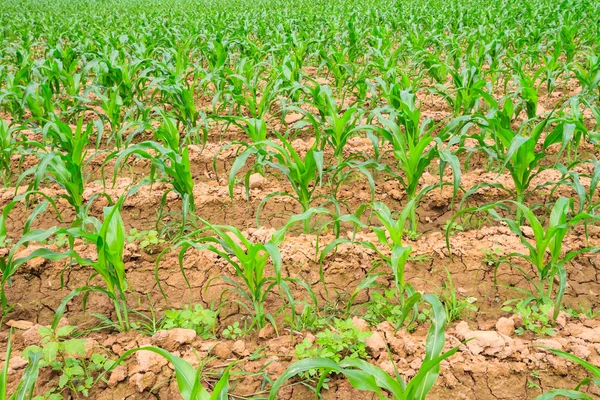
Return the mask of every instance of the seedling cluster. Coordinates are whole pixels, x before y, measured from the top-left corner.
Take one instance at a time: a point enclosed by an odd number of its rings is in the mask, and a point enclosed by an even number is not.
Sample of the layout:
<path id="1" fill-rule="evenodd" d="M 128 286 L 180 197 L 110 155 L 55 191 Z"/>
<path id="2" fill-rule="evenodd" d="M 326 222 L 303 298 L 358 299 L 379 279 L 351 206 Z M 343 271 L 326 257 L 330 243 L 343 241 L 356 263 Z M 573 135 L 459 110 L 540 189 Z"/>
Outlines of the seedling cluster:
<path id="1" fill-rule="evenodd" d="M 84 330 L 58 324 L 75 298 L 85 306 L 90 295 L 106 296 L 111 313 L 95 314 L 96 330 L 109 334 L 136 330 L 150 335 L 161 329 L 192 329 L 203 339 L 241 340 L 272 326 L 277 335 L 312 330 L 316 340 L 304 340 L 295 348 L 298 360 L 278 379 L 269 379 L 271 399 L 288 379 L 300 374 L 319 393 L 332 373 L 346 377 L 355 388 L 372 391 L 380 398 L 423 400 L 437 381 L 442 361 L 453 356 L 459 347 L 445 348 L 447 325 L 479 314 L 478 296 L 461 293 L 449 269 L 464 237 L 483 228 L 507 228 L 503 234 L 517 239 L 521 247 L 479 248 L 481 273 L 472 275 L 474 285 L 508 271 L 523 278 L 497 308 L 523 319 L 517 334 L 543 337 L 555 334 L 558 314 L 581 308 L 567 301 L 574 262 L 590 262 L 599 249 L 588 233 L 598 228 L 600 109 L 600 1 L 458 1 L 378 0 L 357 3 L 347 0 L 252 1 L 160 0 L 3 0 L 0 16 L 0 178 L 2 182 L 0 225 L 0 323 L 19 313 L 14 291 L 29 265 L 61 269 L 61 274 L 85 271 L 87 280 L 62 300 L 51 326 L 41 329 L 42 342 L 20 353 L 29 362 L 15 391 L 8 396 L 8 361 L 0 374 L 0 399 L 87 397 L 108 373 L 134 352 L 148 349 L 173 364 L 183 399 L 227 399 L 232 364 L 209 388 L 198 367 L 158 346 L 127 350 L 120 358 L 97 354 L 86 359 Z M 361 317 L 371 328 L 384 322 L 409 332 L 428 326 L 425 359 L 410 381 L 370 364 L 364 341 L 371 335 L 354 326 L 351 317 Z M 349 254 L 363 254 L 358 282 L 340 292 L 331 289 L 328 266 Z M 164 268 L 170 276 L 182 274 L 185 290 L 206 293 L 215 283 L 224 288 L 218 302 L 207 304 L 200 296 L 184 306 L 165 289 Z M 144 309 L 136 296 L 133 259 L 155 266 L 144 279 L 157 281 Z M 446 247 L 434 254 L 418 252 L 419 242 L 433 232 L 445 235 Z M 33 393 L 41 368 L 57 371 L 56 386 L 44 393 Z M 310 242 L 306 265 L 297 267 L 287 244 Z M 588 398 L 580 384 L 574 390 L 553 390 L 538 398 Z M 215 266 L 220 270 L 201 284 L 190 278 L 191 270 L 206 273 Z M 574 356 L 552 350 L 589 370 L 599 380 L 598 368 Z M 415 276 L 416 267 L 434 258 L 429 276 Z M 566 239 L 578 234 L 582 245 L 571 249 Z M 239 310 L 233 316 L 220 313 L 224 306 Z M 225 210 L 223 218 L 215 213 L 215 202 Z M 268 233 L 262 241 L 250 228 Z M 13 351 L 9 335 L 7 361 Z M 432 277 L 440 284 L 424 285 Z"/>

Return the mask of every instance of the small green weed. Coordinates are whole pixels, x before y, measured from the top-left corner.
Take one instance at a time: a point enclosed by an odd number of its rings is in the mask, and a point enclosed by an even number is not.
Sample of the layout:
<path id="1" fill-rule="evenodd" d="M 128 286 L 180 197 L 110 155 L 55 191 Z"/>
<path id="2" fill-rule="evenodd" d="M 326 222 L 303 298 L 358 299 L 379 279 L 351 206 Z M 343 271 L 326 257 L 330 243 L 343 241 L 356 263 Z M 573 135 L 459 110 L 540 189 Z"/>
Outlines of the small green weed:
<path id="1" fill-rule="evenodd" d="M 215 311 L 209 309 L 205 309 L 200 305 L 198 304 L 194 306 L 191 305 L 181 310 L 173 309 L 165 311 L 165 316 L 160 325 L 160 329 L 182 328 L 195 330 L 198 335 L 204 339 L 213 338 L 217 314 Z"/>

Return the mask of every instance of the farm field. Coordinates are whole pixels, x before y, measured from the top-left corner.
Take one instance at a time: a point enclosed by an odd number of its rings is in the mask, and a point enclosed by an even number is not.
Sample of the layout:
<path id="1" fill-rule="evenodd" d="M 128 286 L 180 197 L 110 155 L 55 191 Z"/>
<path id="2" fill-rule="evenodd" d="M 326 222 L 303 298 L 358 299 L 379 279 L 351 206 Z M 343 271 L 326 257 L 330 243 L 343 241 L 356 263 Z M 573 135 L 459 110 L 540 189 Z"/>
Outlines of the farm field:
<path id="1" fill-rule="evenodd" d="M 357 399 L 539 399 L 600 399 L 600 71 L 600 1 L 485 1 L 352 0 L 249 1 L 169 0 L 3 0 L 0 23 L 0 399 Z"/>

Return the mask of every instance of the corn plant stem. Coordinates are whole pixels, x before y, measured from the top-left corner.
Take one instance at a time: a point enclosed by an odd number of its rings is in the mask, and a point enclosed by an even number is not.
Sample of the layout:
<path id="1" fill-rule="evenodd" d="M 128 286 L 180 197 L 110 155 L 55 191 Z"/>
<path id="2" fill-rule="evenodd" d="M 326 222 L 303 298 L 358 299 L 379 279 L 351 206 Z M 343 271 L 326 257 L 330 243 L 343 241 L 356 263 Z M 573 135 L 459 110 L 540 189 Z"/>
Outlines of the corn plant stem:
<path id="1" fill-rule="evenodd" d="M 524 204 L 524 191 L 521 189 L 517 188 L 516 190 L 517 198 L 517 202 L 520 204 Z M 516 216 L 516 222 L 517 222 L 519 226 L 521 226 L 523 217 L 520 208 L 517 207 Z"/>
<path id="2" fill-rule="evenodd" d="M 264 308 L 264 304 L 259 299 L 255 299 L 254 303 L 255 315 L 255 322 L 257 326 L 257 329 L 262 329 L 266 324 Z"/>
<path id="3" fill-rule="evenodd" d="M 416 233 L 417 231 L 418 222 L 417 219 L 416 208 L 414 208 L 410 211 L 409 224 L 409 228 L 411 232 Z"/>
<path id="4" fill-rule="evenodd" d="M 540 278 L 540 290 L 542 290 L 542 294 L 545 287 L 547 290 L 546 294 L 550 299 L 552 296 L 553 284 L 553 280 L 551 279 L 547 279 L 546 282 Z"/>
<path id="5" fill-rule="evenodd" d="M 127 306 L 124 297 L 120 300 L 116 299 L 114 301 L 115 313 L 116 313 L 120 328 L 124 330 L 129 330 L 130 326 L 129 322 Z"/>
<path id="6" fill-rule="evenodd" d="M 11 307 L 9 307 L 5 293 L 5 282 L 6 281 L 2 280 L 0 290 L 0 304 L 2 308 L 2 312 L 0 315 L 0 327 L 3 322 L 5 317 L 7 316 L 9 311 L 10 311 Z"/>
<path id="7" fill-rule="evenodd" d="M 307 219 L 302 222 L 302 224 L 304 233 L 306 234 L 310 233 L 310 220 Z"/>
<path id="8" fill-rule="evenodd" d="M 302 220 L 302 222 L 303 232 L 306 234 L 310 233 L 311 229 L 311 222 L 310 218 L 306 218 Z M 307 212 L 310 208 L 310 201 L 301 201 L 301 203 L 302 213 L 303 213 Z"/>
<path id="9" fill-rule="evenodd" d="M 77 205 L 75 206 L 76 220 L 76 225 L 79 226 L 83 227 L 84 221 L 86 220 L 87 216 L 85 207 L 82 205 Z"/>

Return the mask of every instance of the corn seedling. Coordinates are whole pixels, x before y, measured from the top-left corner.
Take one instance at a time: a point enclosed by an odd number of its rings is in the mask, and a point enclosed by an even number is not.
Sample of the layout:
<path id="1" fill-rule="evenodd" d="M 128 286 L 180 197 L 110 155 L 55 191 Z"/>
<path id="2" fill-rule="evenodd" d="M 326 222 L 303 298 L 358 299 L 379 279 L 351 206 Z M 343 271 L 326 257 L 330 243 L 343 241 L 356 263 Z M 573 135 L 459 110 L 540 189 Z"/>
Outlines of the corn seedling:
<path id="1" fill-rule="evenodd" d="M 295 124 L 296 129 L 300 128 L 309 123 L 313 127 L 319 150 L 324 151 L 326 147 L 330 147 L 338 164 L 344 163 L 344 149 L 349 139 L 365 128 L 359 124 L 362 118 L 363 111 L 356 107 L 351 107 L 345 110 L 340 109 L 330 88 L 326 86 L 321 86 L 317 84 L 311 92 L 314 97 L 311 103 L 318 110 L 317 114 L 310 113 L 299 107 L 293 106 L 288 107 L 288 110 L 297 112 L 303 115 L 306 119 Z"/>
<path id="2" fill-rule="evenodd" d="M 91 276 L 92 282 L 74 291 L 85 309 L 92 291 L 107 297 L 111 310 L 92 331 L 139 329 L 151 334 L 161 327 L 185 326 L 203 336 L 219 335 L 238 340 L 251 330 L 284 320 L 291 332 L 301 327 L 319 329 L 334 317 L 361 316 L 370 323 L 388 322 L 412 332 L 434 313 L 419 292 L 429 273 L 442 271 L 433 258 L 436 230 L 445 223 L 456 201 L 461 212 L 445 226 L 452 244 L 470 247 L 465 266 L 484 273 L 461 277 L 461 287 L 486 292 L 484 301 L 525 317 L 515 332 L 536 335 L 553 333 L 553 315 L 566 300 L 565 273 L 575 288 L 598 293 L 590 277 L 598 263 L 595 246 L 599 206 L 600 93 L 599 0 L 531 1 L 308 0 L 286 1 L 122 0 L 1 0 L 0 25 L 0 204 L 0 300 L 3 317 L 26 318 L 44 293 L 59 288 L 57 270 L 69 274 L 71 283 Z M 123 255 L 132 266 L 155 261 L 162 279 L 173 273 L 173 254 L 191 279 L 186 261 L 197 249 L 226 269 L 203 283 L 228 287 L 220 301 L 232 302 L 241 315 L 230 322 L 192 306 L 161 319 L 162 311 L 136 312 L 124 270 Z M 341 354 L 337 368 L 352 378 L 367 373 L 363 386 L 375 390 L 380 380 L 393 389 L 379 388 L 382 397 L 417 398 L 402 382 L 363 364 L 346 364 Z M 448 320 L 472 309 L 472 292 L 462 296 L 443 273 L 435 278 Z M 479 281 L 494 270 L 496 285 L 515 285 L 519 291 L 512 299 L 490 298 Z M 155 204 L 143 192 L 117 212 L 110 194 L 131 178 L 130 194 L 145 184 Z M 77 373 L 74 362 L 66 379 L 78 395 L 89 389 L 88 377 Z M 245 233 L 249 217 L 277 232 L 264 243 L 260 233 Z M 282 213 L 301 214 L 285 231 L 304 231 L 282 243 Z M 487 225 L 503 225 L 515 241 L 494 240 Z M 525 384 L 516 396 L 524 397 L 528 380 L 542 387 L 542 382 L 528 371 L 519 375 Z M 271 383 L 270 366 L 244 378 Z M 208 398 L 191 384 L 184 397 Z M 154 301 L 150 295 L 138 300 L 140 310 Z M 322 289 L 327 298 L 320 309 L 315 297 Z M 481 396 L 478 377 L 474 376 L 473 397 Z M 584 307 L 598 307 L 579 290 Z M 198 181 L 206 188 L 200 209 Z M 459 387 L 448 388 L 447 397 L 455 397 Z M 480 255 L 477 250 L 490 242 L 492 248 Z M 501 397 L 494 387 L 489 390 L 482 394 Z M 260 347 L 247 358 L 260 359 Z M 108 396 L 117 393 L 110 387 L 101 389 Z M 167 299 L 178 309 L 182 299 Z M 231 199 L 222 199 L 223 183 Z M 214 155 L 213 171 L 205 161 Z M 127 239 L 136 243 L 123 251 Z M 300 314 L 300 303 L 309 303 Z"/>
<path id="3" fill-rule="evenodd" d="M 496 183 L 486 182 L 475 185 L 466 192 L 461 201 L 460 208 L 473 193 L 484 187 L 493 187 L 505 191 L 515 199 L 517 203 L 523 203 L 528 193 L 532 190 L 531 183 L 535 177 L 548 168 L 540 163 L 546 156 L 545 152 L 548 147 L 562 141 L 562 135 L 547 135 L 540 150 L 536 148 L 541 136 L 549 122 L 549 116 L 541 121 L 529 120 L 523 123 L 517 134 L 506 127 L 506 121 L 493 123 L 495 145 L 489 148 L 490 152 L 501 164 L 501 170 L 508 169 L 514 183 L 514 191 Z M 509 110 L 506 115 L 498 116 L 502 118 L 509 118 L 513 113 Z M 520 208 L 517 214 L 517 221 L 520 222 L 522 218 Z M 510 103 L 505 103 L 505 108 L 509 107 Z"/>
<path id="4" fill-rule="evenodd" d="M 272 198 L 278 196 L 284 196 L 292 198 L 300 204 L 302 213 L 307 212 L 312 206 L 313 202 L 322 196 L 314 194 L 321 185 L 323 173 L 323 152 L 310 147 L 303 159 L 299 154 L 283 136 L 277 135 L 282 142 L 281 146 L 273 141 L 258 142 L 250 146 L 237 157 L 231 169 L 228 181 L 230 195 L 233 199 L 233 190 L 237 173 L 246 163 L 250 156 L 255 156 L 255 165 L 245 173 L 246 196 L 249 197 L 249 178 L 253 171 L 257 170 L 262 171 L 266 166 L 284 175 L 292 187 L 292 193 L 282 192 L 274 192 L 267 195 L 261 200 L 257 210 L 257 225 L 260 226 L 260 213 L 263 206 Z M 308 233 L 311 229 L 310 220 L 304 219 L 303 224 L 304 231 Z"/>
<path id="5" fill-rule="evenodd" d="M 551 390 L 541 395 L 537 396 L 535 400 L 551 400 L 557 398 L 578 399 L 587 400 L 591 400 L 594 398 L 589 395 L 579 390 L 584 386 L 593 383 L 596 385 L 600 385 L 600 368 L 574 355 L 560 350 L 546 347 L 542 347 L 558 356 L 562 357 L 570 361 L 580 365 L 586 369 L 592 376 L 591 378 L 584 378 L 573 390 L 563 389 L 557 389 Z"/>
<path id="6" fill-rule="evenodd" d="M 83 119 L 79 119 L 76 129 L 72 131 L 69 125 L 58 121 L 48 124 L 44 132 L 51 140 L 57 150 L 39 154 L 40 160 L 38 164 L 22 173 L 16 184 L 17 188 L 21 181 L 33 174 L 33 180 L 29 186 L 28 191 L 37 191 L 44 180 L 49 179 L 57 183 L 65 192 L 58 196 L 67 200 L 74 209 L 75 215 L 74 226 L 83 226 L 90 221 L 88 217 L 88 211 L 91 206 L 93 199 L 99 195 L 106 197 L 111 202 L 110 198 L 103 194 L 97 194 L 85 205 L 83 195 L 86 178 L 83 170 L 89 161 L 86 148 L 93 130 L 94 124 L 89 124 L 83 130 Z"/>
<path id="7" fill-rule="evenodd" d="M 505 201 L 462 210 L 453 217 L 452 222 L 464 213 L 481 212 L 486 212 L 495 220 L 506 224 L 514 234 L 518 236 L 523 246 L 527 249 L 528 253 L 513 252 L 500 258 L 504 262 L 513 257 L 526 261 L 534 268 L 535 276 L 533 276 L 523 268 L 517 265 L 510 264 L 524 276 L 531 285 L 534 290 L 517 289 L 528 296 L 520 304 L 525 305 L 535 300 L 539 305 L 550 303 L 554 305 L 554 319 L 558 315 L 567 283 L 566 264 L 581 253 L 599 251 L 594 247 L 588 247 L 563 254 L 562 249 L 562 242 L 570 228 L 584 221 L 592 219 L 596 220 L 599 217 L 585 213 L 580 213 L 570 217 L 573 206 L 573 200 L 562 197 L 557 200 L 552 209 L 546 228 L 527 206 L 513 201 Z M 501 216 L 496 210 L 501 208 L 506 209 L 506 204 L 515 206 L 517 210 L 517 215 L 522 215 L 533 231 L 533 244 L 528 240 L 524 233 L 518 220 Z M 446 241 L 448 249 L 450 249 L 450 231 L 446 230 Z M 498 263 L 495 267 L 496 273 L 501 263 Z M 555 281 L 559 283 L 555 289 Z"/>
<path id="8" fill-rule="evenodd" d="M 419 189 L 420 180 L 426 170 L 434 160 L 440 159 L 440 176 L 442 178 L 446 165 L 450 165 L 453 176 L 453 200 L 456 195 L 460 184 L 461 173 L 458 158 L 449 150 L 450 146 L 458 141 L 458 137 L 453 137 L 444 150 L 443 143 L 459 125 L 463 123 L 463 119 L 456 119 L 442 128 L 441 132 L 434 137 L 434 132 L 437 127 L 430 118 L 421 122 L 420 109 L 415 106 L 415 95 L 404 90 L 400 95 L 397 106 L 398 110 L 388 110 L 388 117 L 384 116 L 380 110 L 375 111 L 376 120 L 384 127 L 376 130 L 383 142 L 391 143 L 393 150 L 393 154 L 398 163 L 398 169 L 401 174 L 395 175 L 406 191 L 408 200 L 415 201 L 415 207 L 426 193 L 436 187 L 442 187 L 442 182 Z M 411 210 L 409 230 L 417 232 L 416 207 Z M 378 143 L 374 143 L 374 147 L 379 147 Z M 371 136 L 372 140 L 377 138 Z"/>
<path id="9" fill-rule="evenodd" d="M 113 174 L 113 186 L 116 181 L 119 171 L 125 164 L 129 157 L 134 155 L 140 158 L 149 160 L 151 164 L 149 181 L 154 183 L 156 170 L 167 177 L 162 179 L 172 184 L 172 190 L 182 198 L 182 217 L 181 234 L 187 226 L 189 217 L 194 214 L 195 206 L 193 190 L 195 185 L 192 177 L 189 156 L 189 150 L 187 146 L 180 147 L 179 134 L 174 123 L 165 115 L 163 125 L 154 133 L 163 144 L 153 141 L 146 141 L 113 153 L 106 158 L 104 165 L 116 157 Z M 169 190 L 162 195 L 159 214 L 161 216 Z"/>
<path id="10" fill-rule="evenodd" d="M 101 277 L 105 284 L 105 288 L 94 286 L 75 289 L 66 299 L 68 300 L 81 293 L 86 294 L 90 291 L 97 291 L 107 295 L 113 303 L 118 322 L 110 325 L 120 330 L 125 331 L 131 328 L 128 309 L 125 294 L 127 287 L 123 257 L 125 242 L 125 229 L 120 213 L 120 209 L 125 197 L 121 197 L 113 206 L 104 207 L 104 218 L 102 222 L 98 221 L 93 225 L 94 229 L 91 233 L 83 228 L 57 229 L 53 230 L 51 234 L 66 234 L 70 237 L 71 247 L 73 238 L 81 238 L 96 245 L 97 261 L 82 257 L 72 249 L 56 256 L 62 258 L 69 256 L 76 260 L 79 265 L 92 267 L 97 275 Z M 43 237 L 49 237 L 47 232 Z"/>
<path id="11" fill-rule="evenodd" d="M 404 275 L 405 267 L 412 250 L 410 246 L 403 244 L 403 236 L 406 232 L 406 224 L 412 213 L 415 201 L 408 202 L 396 220 L 392 215 L 392 213 L 384 203 L 373 203 L 372 209 L 378 221 L 383 226 L 366 225 L 358 219 L 363 210 L 359 210 L 357 214 L 345 215 L 339 218 L 341 222 L 351 222 L 357 227 L 371 229 L 376 235 L 379 243 L 373 243 L 369 241 L 357 241 L 346 238 L 338 238 L 329 243 L 322 251 L 320 255 L 321 263 L 327 255 L 341 244 L 348 243 L 355 243 L 375 252 L 391 270 L 395 285 L 400 306 L 406 309 L 405 316 L 416 304 L 418 295 L 413 286 L 405 281 Z M 365 285 L 369 282 L 368 278 L 361 286 Z M 383 246 L 383 252 L 377 245 Z"/>
<path id="12" fill-rule="evenodd" d="M 445 335 L 446 317 L 441 304 L 434 295 L 425 295 L 424 297 L 435 309 L 426 341 L 426 355 L 418 372 L 407 384 L 397 371 L 394 377 L 375 366 L 363 360 L 348 358 L 338 362 L 325 358 L 311 358 L 299 361 L 291 365 L 278 379 L 273 385 L 269 399 L 273 400 L 284 383 L 291 378 L 310 370 L 319 369 L 325 369 L 316 387 L 317 398 L 328 374 L 333 372 L 344 375 L 356 389 L 374 392 L 379 399 L 389 398 L 383 394 L 388 393 L 395 400 L 423 400 L 437 379 L 439 373 L 441 361 L 453 355 L 458 350 L 458 346 L 447 352 L 442 353 L 445 341 Z"/>
<path id="13" fill-rule="evenodd" d="M 525 109 L 527 118 L 532 119 L 537 117 L 537 107 L 539 98 L 537 88 L 534 86 L 539 74 L 543 71 L 540 70 L 536 71 L 533 76 L 527 76 L 521 65 L 516 65 L 513 67 L 517 72 L 514 77 L 514 78 L 518 86 L 517 93 L 521 99 L 521 103 L 517 105 L 517 116 L 520 112 L 520 109 Z"/>
<path id="14" fill-rule="evenodd" d="M 11 332 L 8 337 L 8 341 L 4 365 L 0 373 L 0 399 L 13 400 L 30 400 L 33 396 L 34 387 L 38 379 L 40 364 L 42 357 L 42 351 L 30 352 L 27 355 L 27 365 L 13 394 L 9 396 L 8 393 L 8 383 L 9 363 L 12 351 Z"/>
<path id="15" fill-rule="evenodd" d="M 19 150 L 24 151 L 27 144 L 26 138 L 22 137 L 18 132 L 22 129 L 18 125 L 10 124 L 4 120 L 0 120 L 0 176 L 5 185 L 8 186 L 12 177 L 12 171 L 13 163 L 12 158 L 17 155 Z M 19 169 L 21 164 L 24 154 L 21 154 L 19 165 Z"/>
<path id="16" fill-rule="evenodd" d="M 190 249 L 211 251 L 224 259 L 229 265 L 233 267 L 237 276 L 242 279 L 243 283 L 239 283 L 228 277 L 221 277 L 224 281 L 232 285 L 235 292 L 241 296 L 244 301 L 238 302 L 253 318 L 251 326 L 247 329 L 261 329 L 266 325 L 267 320 L 276 325 L 272 315 L 265 313 L 265 303 L 269 294 L 277 287 L 281 290 L 290 304 L 294 314 L 294 300 L 288 282 L 299 282 L 295 279 L 282 277 L 282 261 L 278 246 L 282 243 L 288 229 L 297 222 L 310 218 L 315 214 L 327 212 L 322 209 L 311 209 L 304 213 L 293 217 L 264 244 L 251 242 L 236 227 L 215 225 L 199 218 L 205 227 L 182 238 L 173 248 L 179 249 L 179 258 L 180 268 L 187 282 L 183 266 L 183 260 L 186 252 Z M 267 264 L 270 260 L 275 275 L 267 274 Z M 204 232 L 214 236 L 196 237 Z M 155 262 L 158 268 L 161 257 Z M 160 286 L 157 274 L 157 284 Z M 169 249 L 165 249 L 162 255 Z"/>
<path id="17" fill-rule="evenodd" d="M 459 69 L 451 68 L 447 70 L 452 77 L 452 82 L 454 86 L 454 90 L 448 90 L 445 86 L 438 84 L 434 92 L 442 95 L 453 109 L 455 117 L 471 113 L 478 108 L 478 103 L 482 101 L 481 90 L 486 87 L 487 83 L 480 70 L 476 65 L 467 64 Z"/>

